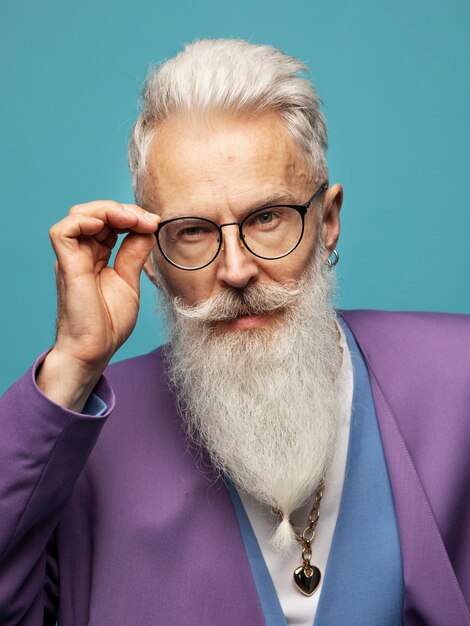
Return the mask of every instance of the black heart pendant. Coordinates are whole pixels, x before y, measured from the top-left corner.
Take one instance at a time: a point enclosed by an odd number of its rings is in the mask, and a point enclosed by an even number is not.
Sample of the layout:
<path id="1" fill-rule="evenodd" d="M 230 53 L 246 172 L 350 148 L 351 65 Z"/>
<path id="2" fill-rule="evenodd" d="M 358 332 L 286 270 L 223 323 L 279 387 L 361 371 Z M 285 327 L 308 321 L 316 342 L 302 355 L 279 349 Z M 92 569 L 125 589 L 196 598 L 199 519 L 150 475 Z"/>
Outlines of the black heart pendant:
<path id="1" fill-rule="evenodd" d="M 294 572 L 294 581 L 301 593 L 307 596 L 311 596 L 317 588 L 321 579 L 321 572 L 317 567 L 313 566 L 306 568 L 303 566 L 299 566 Z"/>

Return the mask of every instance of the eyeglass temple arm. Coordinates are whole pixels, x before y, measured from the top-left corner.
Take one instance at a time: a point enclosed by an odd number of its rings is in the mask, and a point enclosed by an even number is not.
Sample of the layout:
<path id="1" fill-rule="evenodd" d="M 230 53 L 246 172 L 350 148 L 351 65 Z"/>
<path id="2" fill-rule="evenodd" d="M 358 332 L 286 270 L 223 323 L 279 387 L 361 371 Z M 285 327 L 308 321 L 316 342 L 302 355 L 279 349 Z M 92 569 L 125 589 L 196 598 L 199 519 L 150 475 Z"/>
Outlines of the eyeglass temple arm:
<path id="1" fill-rule="evenodd" d="M 306 208 L 309 208 L 312 203 L 318 196 L 319 195 L 328 188 L 328 181 L 325 181 L 317 190 L 314 194 L 306 204 Z"/>

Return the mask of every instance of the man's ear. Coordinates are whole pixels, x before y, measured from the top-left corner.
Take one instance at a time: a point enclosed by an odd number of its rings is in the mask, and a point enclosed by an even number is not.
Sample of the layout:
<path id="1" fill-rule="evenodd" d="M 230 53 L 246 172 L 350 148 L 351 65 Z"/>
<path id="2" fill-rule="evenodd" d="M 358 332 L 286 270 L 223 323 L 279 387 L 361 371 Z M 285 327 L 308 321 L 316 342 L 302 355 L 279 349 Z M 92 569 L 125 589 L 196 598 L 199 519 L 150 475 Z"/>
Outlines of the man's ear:
<path id="1" fill-rule="evenodd" d="M 149 279 L 157 288 L 162 288 L 156 275 L 155 264 L 152 255 L 152 251 L 145 262 L 143 267 L 144 271 Z"/>
<path id="2" fill-rule="evenodd" d="M 322 231 L 323 241 L 327 250 L 331 253 L 336 247 L 340 232 L 340 212 L 343 200 L 343 189 L 341 185 L 335 184 L 326 191 L 323 206 Z"/>

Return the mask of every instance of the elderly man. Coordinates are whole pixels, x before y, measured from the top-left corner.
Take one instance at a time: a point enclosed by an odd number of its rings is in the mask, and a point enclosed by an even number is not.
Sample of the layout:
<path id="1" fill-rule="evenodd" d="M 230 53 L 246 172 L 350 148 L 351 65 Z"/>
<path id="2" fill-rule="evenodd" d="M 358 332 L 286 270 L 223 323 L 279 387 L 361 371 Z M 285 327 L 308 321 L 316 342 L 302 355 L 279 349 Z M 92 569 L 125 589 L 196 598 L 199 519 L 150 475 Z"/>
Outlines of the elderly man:
<path id="1" fill-rule="evenodd" d="M 155 624 L 242 625 L 280 624 L 359 625 L 470 625 L 470 555 L 468 491 L 469 320 L 462 316 L 366 312 L 334 313 L 332 294 L 342 188 L 329 183 L 325 159 L 326 127 L 313 86 L 301 75 L 303 64 L 273 48 L 232 40 L 198 41 L 150 74 L 143 93 L 143 109 L 131 135 L 129 154 L 137 205 L 98 201 L 76 206 L 49 232 L 57 256 L 58 316 L 56 344 L 5 394 L 0 407 L 0 615 L 2 624 L 151 625 Z M 142 268 L 162 292 L 171 340 L 168 345 L 146 355 L 107 367 L 110 358 L 134 329 L 139 306 L 139 280 Z M 108 264 L 119 233 L 127 232 L 112 267 Z"/>

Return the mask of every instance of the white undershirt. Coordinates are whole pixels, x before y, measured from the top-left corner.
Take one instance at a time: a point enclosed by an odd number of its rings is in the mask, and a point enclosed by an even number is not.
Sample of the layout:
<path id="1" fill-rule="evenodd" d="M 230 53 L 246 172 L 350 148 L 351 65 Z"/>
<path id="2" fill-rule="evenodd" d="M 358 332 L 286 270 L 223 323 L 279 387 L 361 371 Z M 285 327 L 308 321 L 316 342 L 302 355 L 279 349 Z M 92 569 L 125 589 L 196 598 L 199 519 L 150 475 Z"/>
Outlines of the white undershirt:
<path id="1" fill-rule="evenodd" d="M 311 626 L 315 618 L 340 505 L 347 457 L 352 406 L 353 384 L 353 371 L 351 358 L 344 333 L 340 327 L 340 345 L 343 351 L 343 359 L 340 375 L 340 386 L 341 392 L 339 416 L 339 424 L 335 452 L 326 474 L 325 487 L 321 505 L 321 513 L 316 529 L 316 534 L 312 547 L 312 563 L 320 569 L 322 576 L 319 586 L 311 597 L 304 596 L 296 587 L 293 578 L 293 571 L 302 564 L 301 545 L 290 557 L 284 557 L 274 550 L 269 541 L 276 524 L 276 517 L 268 509 L 246 494 L 238 492 L 254 532 L 277 593 L 282 610 L 289 625 L 302 626 Z M 313 500 L 313 496 L 307 504 L 291 516 L 297 528 L 305 528 Z"/>

